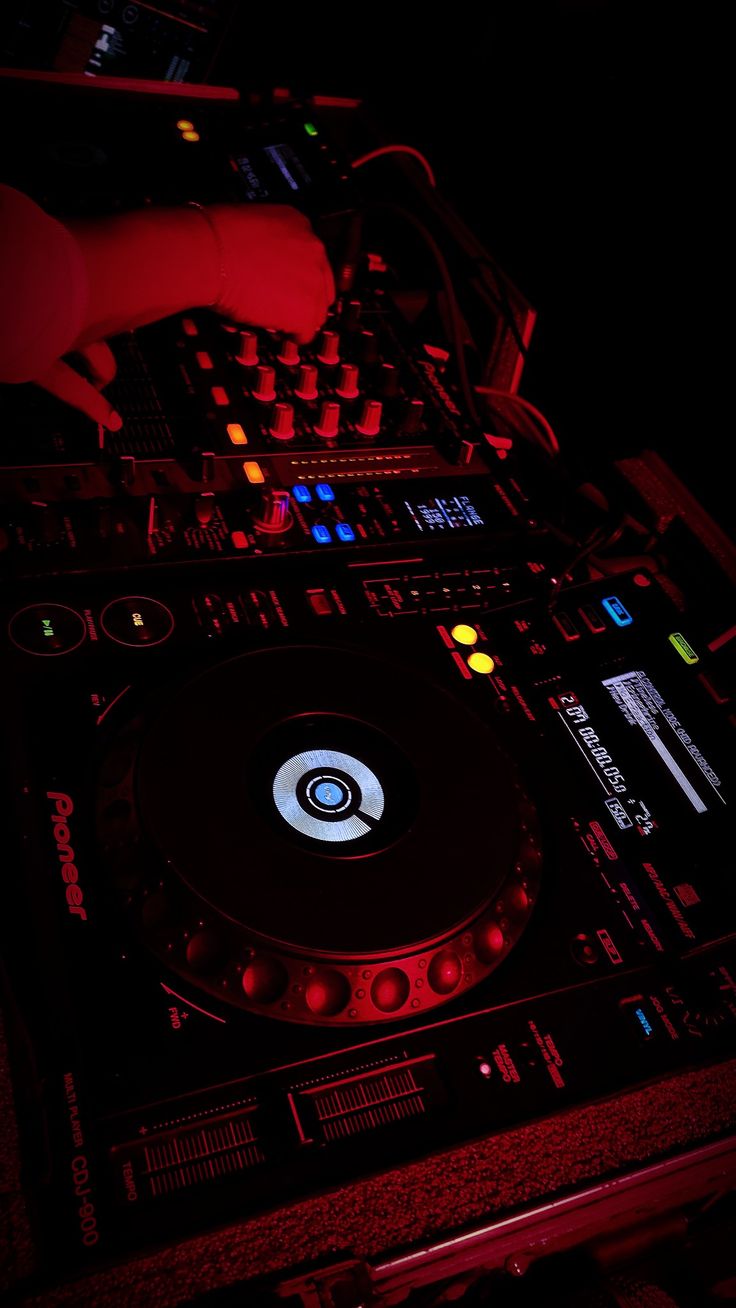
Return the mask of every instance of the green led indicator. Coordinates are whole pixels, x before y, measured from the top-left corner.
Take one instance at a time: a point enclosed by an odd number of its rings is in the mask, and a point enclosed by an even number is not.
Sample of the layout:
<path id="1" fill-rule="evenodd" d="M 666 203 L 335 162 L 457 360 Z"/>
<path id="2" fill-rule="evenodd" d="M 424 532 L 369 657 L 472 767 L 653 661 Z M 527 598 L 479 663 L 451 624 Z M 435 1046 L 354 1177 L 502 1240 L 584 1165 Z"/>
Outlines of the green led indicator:
<path id="1" fill-rule="evenodd" d="M 669 635 L 669 640 L 685 662 L 691 665 L 699 662 L 699 657 L 694 651 L 689 643 L 681 633 L 676 632 Z"/>
<path id="2" fill-rule="evenodd" d="M 318 130 L 314 124 L 310 122 L 304 122 L 304 128 L 307 134 L 312 137 L 316 137 L 319 133 L 318 134 Z"/>
<path id="3" fill-rule="evenodd" d="M 42 632 L 45 637 L 54 637 L 54 632 L 52 624 L 50 619 L 42 618 Z"/>

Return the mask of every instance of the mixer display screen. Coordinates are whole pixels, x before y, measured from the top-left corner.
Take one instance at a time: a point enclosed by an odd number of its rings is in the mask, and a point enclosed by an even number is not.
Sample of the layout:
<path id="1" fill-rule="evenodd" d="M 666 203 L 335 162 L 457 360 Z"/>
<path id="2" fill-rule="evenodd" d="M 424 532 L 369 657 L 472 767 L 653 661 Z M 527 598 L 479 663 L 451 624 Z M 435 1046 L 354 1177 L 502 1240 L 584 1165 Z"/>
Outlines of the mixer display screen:
<path id="1" fill-rule="evenodd" d="M 457 495 L 450 497 L 435 497 L 416 502 L 404 501 L 405 506 L 417 530 L 422 533 L 434 533 L 457 529 L 479 528 L 485 526 L 485 521 L 468 495 Z"/>
<path id="2" fill-rule="evenodd" d="M 312 179 L 293 147 L 283 142 L 252 151 L 247 155 L 239 155 L 234 161 L 245 183 L 247 199 L 254 201 L 263 201 L 285 191 L 296 194 L 312 184 Z"/>

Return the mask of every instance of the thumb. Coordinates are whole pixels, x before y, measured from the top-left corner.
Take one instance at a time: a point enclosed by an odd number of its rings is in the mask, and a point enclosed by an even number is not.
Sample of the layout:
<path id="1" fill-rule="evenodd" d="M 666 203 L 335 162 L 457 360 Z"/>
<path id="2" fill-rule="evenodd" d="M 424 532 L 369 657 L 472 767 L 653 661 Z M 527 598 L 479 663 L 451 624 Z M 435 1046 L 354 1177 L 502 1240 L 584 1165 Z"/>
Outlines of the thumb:
<path id="1" fill-rule="evenodd" d="M 42 375 L 34 379 L 37 384 L 60 400 L 79 410 L 95 422 L 112 431 L 120 430 L 122 426 L 122 419 L 109 402 L 95 387 L 62 361 L 57 361 Z"/>

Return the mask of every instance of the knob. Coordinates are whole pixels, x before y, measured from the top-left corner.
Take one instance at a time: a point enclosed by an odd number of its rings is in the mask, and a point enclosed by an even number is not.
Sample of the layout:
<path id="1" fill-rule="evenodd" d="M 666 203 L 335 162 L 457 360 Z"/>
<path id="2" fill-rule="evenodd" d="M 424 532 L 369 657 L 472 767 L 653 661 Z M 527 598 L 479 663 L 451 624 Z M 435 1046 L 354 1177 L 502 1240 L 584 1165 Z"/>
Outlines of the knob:
<path id="1" fill-rule="evenodd" d="M 399 391 L 399 372 L 395 365 L 388 363 L 384 363 L 381 367 L 379 377 L 380 390 L 384 397 L 389 398 L 395 397 Z"/>
<path id="2" fill-rule="evenodd" d="M 239 334 L 239 340 L 238 351 L 235 357 L 237 362 L 243 366 L 250 367 L 256 366 L 259 360 L 258 351 L 258 340 L 257 336 L 254 332 L 247 330 L 242 330 Z"/>
<path id="3" fill-rule="evenodd" d="M 338 435 L 340 412 L 340 405 L 335 402 L 326 401 L 322 403 L 318 422 L 314 427 L 314 434 L 322 439 L 336 439 Z"/>
<path id="4" fill-rule="evenodd" d="M 200 456 L 200 480 L 205 483 L 209 482 L 213 479 L 215 472 L 215 456 L 213 451 L 203 451 Z"/>
<path id="5" fill-rule="evenodd" d="M 347 305 L 342 320 L 344 325 L 347 330 L 352 331 L 356 330 L 359 324 L 362 308 L 362 303 L 358 300 L 351 300 Z"/>
<path id="6" fill-rule="evenodd" d="M 196 497 L 194 506 L 196 519 L 201 526 L 207 526 L 212 520 L 214 516 L 216 504 L 215 497 L 213 492 L 202 492 Z"/>
<path id="7" fill-rule="evenodd" d="M 57 539 L 61 529 L 61 521 L 55 508 L 44 501 L 32 501 L 35 533 L 41 541 L 48 543 Z"/>
<path id="8" fill-rule="evenodd" d="M 294 410 L 292 404 L 280 402 L 274 405 L 269 432 L 272 437 L 282 440 L 288 440 L 294 437 Z"/>
<path id="9" fill-rule="evenodd" d="M 287 530 L 291 525 L 292 519 L 289 509 L 289 491 L 270 489 L 263 493 L 260 508 L 254 522 L 257 529 L 264 532 L 277 533 Z"/>
<path id="10" fill-rule="evenodd" d="M 422 423 L 424 407 L 424 401 L 420 399 L 412 399 L 407 406 L 400 423 L 400 432 L 403 434 L 411 434 L 417 431 Z"/>
<path id="11" fill-rule="evenodd" d="M 372 400 L 366 400 L 363 404 L 360 418 L 356 425 L 356 431 L 365 437 L 371 438 L 379 435 L 382 412 L 382 405 L 380 401 Z"/>
<path id="12" fill-rule="evenodd" d="M 295 367 L 300 364 L 300 360 L 299 349 L 297 343 L 289 338 L 285 338 L 282 343 L 278 358 L 279 362 L 286 366 Z"/>
<path id="13" fill-rule="evenodd" d="M 257 369 L 256 383 L 253 389 L 253 396 L 258 400 L 264 402 L 269 402 L 276 399 L 275 382 L 275 371 L 272 366 L 264 365 L 259 365 Z"/>
<path id="14" fill-rule="evenodd" d="M 361 332 L 361 349 L 364 362 L 369 365 L 377 362 L 379 356 L 378 343 L 374 332 L 365 330 Z"/>
<path id="15" fill-rule="evenodd" d="M 329 330 L 322 333 L 320 349 L 317 358 L 324 364 L 329 366 L 336 365 L 339 361 L 339 352 L 340 342 L 339 333 Z"/>
<path id="16" fill-rule="evenodd" d="M 358 379 L 359 377 L 359 371 L 357 366 L 352 364 L 343 364 L 341 367 L 337 385 L 335 389 L 337 394 L 345 399 L 354 399 L 358 397 L 359 393 Z"/>
<path id="17" fill-rule="evenodd" d="M 314 365 L 304 364 L 300 367 L 294 393 L 299 398 L 306 401 L 311 401 L 317 399 L 317 382 L 318 374 L 317 369 Z"/>

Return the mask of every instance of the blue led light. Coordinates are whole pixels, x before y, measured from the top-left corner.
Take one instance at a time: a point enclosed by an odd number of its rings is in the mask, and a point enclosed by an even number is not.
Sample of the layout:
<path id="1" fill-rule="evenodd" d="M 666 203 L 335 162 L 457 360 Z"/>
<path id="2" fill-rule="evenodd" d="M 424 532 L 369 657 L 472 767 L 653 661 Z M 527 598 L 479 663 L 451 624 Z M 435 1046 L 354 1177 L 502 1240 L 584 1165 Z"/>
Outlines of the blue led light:
<path id="1" fill-rule="evenodd" d="M 334 501 L 335 497 L 334 491 L 330 485 L 326 483 L 318 483 L 315 488 L 318 497 L 321 501 L 326 502 Z"/>
<path id="2" fill-rule="evenodd" d="M 603 598 L 601 602 L 603 607 L 619 627 L 624 627 L 633 624 L 632 617 L 619 598 L 615 596 Z"/>
<path id="3" fill-rule="evenodd" d="M 292 492 L 293 498 L 299 503 L 305 504 L 311 502 L 311 492 L 307 486 L 301 485 L 297 485 L 293 487 Z"/>
<path id="4" fill-rule="evenodd" d="M 355 540 L 355 533 L 352 527 L 346 523 L 342 522 L 337 524 L 336 529 L 336 534 L 341 541 L 347 542 L 351 542 Z"/>
<path id="5" fill-rule="evenodd" d="M 331 542 L 331 535 L 329 529 L 325 526 L 321 524 L 317 524 L 312 527 L 311 532 L 316 542 L 320 544 L 325 544 Z"/>
<path id="6" fill-rule="evenodd" d="M 648 1036 L 652 1035 L 652 1027 L 641 1008 L 637 1008 L 635 1011 L 635 1015 L 639 1021 L 647 1037 Z"/>

